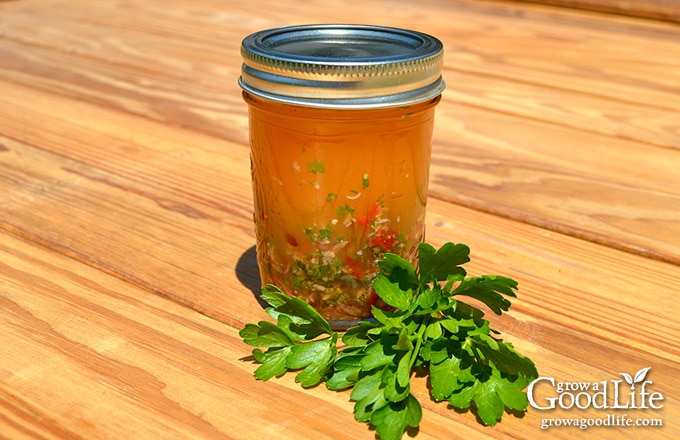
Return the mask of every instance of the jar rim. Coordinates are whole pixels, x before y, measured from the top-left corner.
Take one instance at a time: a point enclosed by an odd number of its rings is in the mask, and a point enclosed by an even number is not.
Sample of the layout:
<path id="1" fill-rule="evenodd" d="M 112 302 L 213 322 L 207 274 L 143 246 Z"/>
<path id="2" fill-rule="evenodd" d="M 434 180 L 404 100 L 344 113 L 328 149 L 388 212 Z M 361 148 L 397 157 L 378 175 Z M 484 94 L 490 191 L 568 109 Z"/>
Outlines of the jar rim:
<path id="1" fill-rule="evenodd" d="M 384 26 L 335 24 L 331 25 L 306 25 L 269 29 L 251 34 L 242 41 L 241 50 L 243 62 L 239 83 L 243 89 L 255 95 L 280 102 L 317 107 L 346 108 L 374 108 L 406 105 L 430 99 L 441 94 L 445 86 L 441 73 L 443 61 L 443 44 L 436 38 L 421 32 Z"/>

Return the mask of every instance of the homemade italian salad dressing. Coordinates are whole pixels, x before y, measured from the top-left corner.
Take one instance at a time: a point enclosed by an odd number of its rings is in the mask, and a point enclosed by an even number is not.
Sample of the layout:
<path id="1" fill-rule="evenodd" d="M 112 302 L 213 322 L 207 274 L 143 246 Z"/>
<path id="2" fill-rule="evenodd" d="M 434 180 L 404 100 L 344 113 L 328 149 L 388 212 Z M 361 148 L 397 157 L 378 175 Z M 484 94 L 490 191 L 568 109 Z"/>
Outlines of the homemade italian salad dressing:
<path id="1" fill-rule="evenodd" d="M 440 76 L 442 44 L 428 35 L 398 29 L 366 26 L 324 25 L 275 29 L 251 35 L 243 41 L 244 65 L 240 81 L 249 110 L 250 137 L 257 255 L 262 284 L 272 284 L 312 305 L 338 329 L 370 316 L 372 306 L 383 307 L 372 288 L 372 282 L 379 270 L 377 263 L 385 253 L 395 253 L 413 262 L 419 244 L 424 238 L 431 141 L 435 108 L 444 86 Z"/>

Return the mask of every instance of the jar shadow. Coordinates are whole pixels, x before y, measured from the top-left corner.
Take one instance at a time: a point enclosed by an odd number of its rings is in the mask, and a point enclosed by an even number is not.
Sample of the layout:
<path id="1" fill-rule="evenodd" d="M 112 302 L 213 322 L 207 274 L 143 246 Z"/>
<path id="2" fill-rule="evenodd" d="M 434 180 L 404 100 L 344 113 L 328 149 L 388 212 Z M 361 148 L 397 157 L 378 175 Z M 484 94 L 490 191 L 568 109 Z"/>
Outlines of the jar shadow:
<path id="1" fill-rule="evenodd" d="M 261 280 L 257 261 L 256 246 L 252 246 L 243 253 L 237 262 L 235 270 L 237 278 L 243 286 L 250 290 L 261 307 L 265 308 L 269 306 L 261 297 L 262 290 L 261 287 Z"/>

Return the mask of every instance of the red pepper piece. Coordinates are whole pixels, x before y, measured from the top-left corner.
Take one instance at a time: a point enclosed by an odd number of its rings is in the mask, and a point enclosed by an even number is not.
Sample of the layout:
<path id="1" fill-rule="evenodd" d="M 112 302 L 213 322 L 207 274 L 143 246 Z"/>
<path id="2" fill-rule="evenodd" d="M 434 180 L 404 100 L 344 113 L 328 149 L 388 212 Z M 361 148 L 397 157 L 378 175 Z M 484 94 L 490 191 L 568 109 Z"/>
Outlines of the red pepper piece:
<path id="1" fill-rule="evenodd" d="M 360 279 L 364 277 L 365 271 L 360 261 L 353 259 L 347 256 L 344 261 L 348 271 L 351 275 L 355 277 Z"/>
<path id="2" fill-rule="evenodd" d="M 365 215 L 360 215 L 356 217 L 357 223 L 362 226 L 366 226 L 379 215 L 381 214 L 382 208 L 376 203 L 370 207 Z"/>
<path id="3" fill-rule="evenodd" d="M 397 242 L 398 238 L 396 233 L 391 232 L 387 232 L 383 230 L 379 230 L 376 235 L 370 237 L 368 242 L 370 247 L 377 247 L 386 252 L 392 250 Z"/>

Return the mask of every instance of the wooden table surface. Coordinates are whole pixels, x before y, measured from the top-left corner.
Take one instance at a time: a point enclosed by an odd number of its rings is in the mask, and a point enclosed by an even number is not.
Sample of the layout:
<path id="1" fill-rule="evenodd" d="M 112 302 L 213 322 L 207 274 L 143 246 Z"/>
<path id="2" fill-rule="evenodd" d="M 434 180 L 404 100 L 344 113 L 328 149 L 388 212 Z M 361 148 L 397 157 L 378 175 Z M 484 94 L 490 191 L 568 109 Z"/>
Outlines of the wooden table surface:
<path id="1" fill-rule="evenodd" d="M 482 427 L 471 413 L 458 413 L 429 399 L 425 382 L 414 379 L 414 392 L 425 409 L 417 439 L 680 438 L 680 322 L 680 23 L 520 2 L 456 0 L 310 0 L 290 2 L 267 0 L 4 0 L 0 10 L 0 439 L 372 439 L 376 433 L 353 419 L 350 395 L 320 388 L 302 390 L 290 375 L 270 382 L 255 381 L 250 350 L 237 335 L 245 323 L 268 319 L 256 297 L 260 283 L 255 262 L 246 106 L 238 88 L 241 38 L 260 29 L 303 23 L 366 23 L 411 28 L 432 34 L 444 41 L 446 91 L 437 110 L 426 240 L 436 246 L 448 241 L 467 243 L 472 249 L 471 275 L 494 273 L 516 278 L 521 288 L 509 314 L 490 320 L 503 336 L 535 361 L 540 375 L 564 382 L 613 384 L 649 366 L 647 390 L 663 395 L 662 408 L 531 408 L 523 417 L 507 414 L 496 428 Z M 603 419 L 608 416 L 664 425 L 652 427 L 541 427 L 555 419 Z"/>

